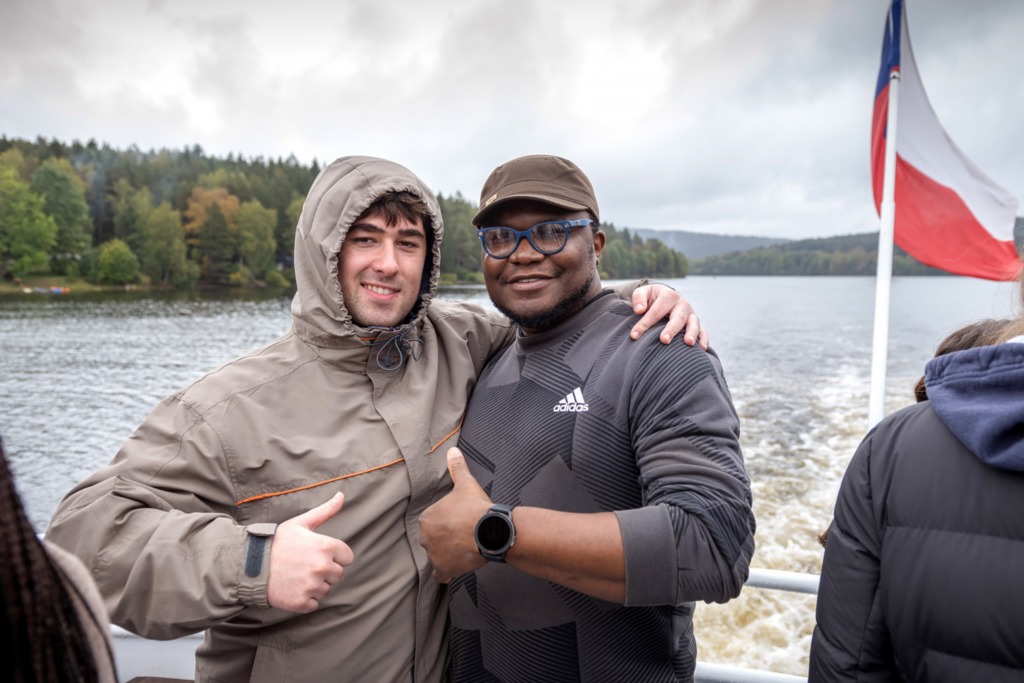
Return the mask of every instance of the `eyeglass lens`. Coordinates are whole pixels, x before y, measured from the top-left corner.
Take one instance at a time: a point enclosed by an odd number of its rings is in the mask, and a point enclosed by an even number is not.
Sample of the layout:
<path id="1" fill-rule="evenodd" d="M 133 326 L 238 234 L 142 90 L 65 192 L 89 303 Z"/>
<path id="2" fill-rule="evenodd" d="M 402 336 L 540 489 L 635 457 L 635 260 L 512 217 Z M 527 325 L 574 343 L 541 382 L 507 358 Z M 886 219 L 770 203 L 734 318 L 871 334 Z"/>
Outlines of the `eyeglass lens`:
<path id="1" fill-rule="evenodd" d="M 562 225 L 555 223 L 541 223 L 530 228 L 527 232 L 529 240 L 533 247 L 542 253 L 554 252 L 562 248 L 566 240 L 567 232 Z M 484 236 L 487 250 L 492 256 L 502 257 L 511 255 L 518 246 L 519 239 L 516 231 L 506 228 L 497 228 L 489 230 Z"/>

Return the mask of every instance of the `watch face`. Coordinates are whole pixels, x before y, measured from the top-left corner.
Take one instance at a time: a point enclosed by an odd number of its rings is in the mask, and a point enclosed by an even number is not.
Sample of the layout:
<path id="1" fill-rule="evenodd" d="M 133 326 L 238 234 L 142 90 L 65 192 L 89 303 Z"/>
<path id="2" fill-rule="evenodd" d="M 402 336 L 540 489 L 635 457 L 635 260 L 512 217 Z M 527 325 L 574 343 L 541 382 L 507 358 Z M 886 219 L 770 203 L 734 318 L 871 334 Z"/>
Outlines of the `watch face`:
<path id="1" fill-rule="evenodd" d="M 477 534 L 478 541 L 481 547 L 489 551 L 498 551 L 504 548 L 510 539 L 511 529 L 507 520 L 503 517 L 497 514 L 493 514 L 485 517 L 480 522 Z"/>

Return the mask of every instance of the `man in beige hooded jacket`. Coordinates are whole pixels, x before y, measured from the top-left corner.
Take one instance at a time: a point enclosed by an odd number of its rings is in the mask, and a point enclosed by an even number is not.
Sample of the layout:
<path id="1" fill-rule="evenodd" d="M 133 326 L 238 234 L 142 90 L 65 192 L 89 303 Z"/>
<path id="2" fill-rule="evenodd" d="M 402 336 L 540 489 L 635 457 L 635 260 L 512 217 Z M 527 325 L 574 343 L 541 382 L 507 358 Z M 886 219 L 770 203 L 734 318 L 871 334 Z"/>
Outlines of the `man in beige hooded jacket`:
<path id="1" fill-rule="evenodd" d="M 435 300 L 443 223 L 432 192 L 406 168 L 382 159 L 347 156 L 326 167 L 312 184 L 296 232 L 293 328 L 274 342 L 221 366 L 159 404 L 107 465 L 74 488 L 59 505 L 45 537 L 77 555 L 92 571 L 114 623 L 148 638 L 168 639 L 206 630 L 196 656 L 196 681 L 301 681 L 443 681 L 447 659 L 446 604 L 419 541 L 418 516 L 451 487 L 444 452 L 456 442 L 468 397 L 487 359 L 511 340 L 510 322 L 498 314 L 467 303 Z M 687 342 L 707 340 L 688 304 L 673 295 L 654 301 L 649 287 L 632 291 L 634 304 L 651 311 L 638 333 L 671 307 L 673 335 L 687 322 Z"/>

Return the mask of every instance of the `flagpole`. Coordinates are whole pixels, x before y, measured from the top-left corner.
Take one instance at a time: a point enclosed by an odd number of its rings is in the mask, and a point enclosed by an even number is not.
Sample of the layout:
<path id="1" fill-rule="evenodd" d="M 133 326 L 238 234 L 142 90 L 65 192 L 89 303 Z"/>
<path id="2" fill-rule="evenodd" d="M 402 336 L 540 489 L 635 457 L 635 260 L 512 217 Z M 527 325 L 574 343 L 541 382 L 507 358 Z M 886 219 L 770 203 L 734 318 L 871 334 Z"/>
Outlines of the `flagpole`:
<path id="1" fill-rule="evenodd" d="M 893 256 L 893 243 L 895 212 L 895 179 L 898 91 L 900 80 L 900 71 L 895 69 L 890 73 L 886 133 L 883 190 L 881 205 L 879 243 L 878 247 L 872 364 L 868 419 L 868 429 L 873 428 L 884 416 L 885 389 L 891 277 Z"/>

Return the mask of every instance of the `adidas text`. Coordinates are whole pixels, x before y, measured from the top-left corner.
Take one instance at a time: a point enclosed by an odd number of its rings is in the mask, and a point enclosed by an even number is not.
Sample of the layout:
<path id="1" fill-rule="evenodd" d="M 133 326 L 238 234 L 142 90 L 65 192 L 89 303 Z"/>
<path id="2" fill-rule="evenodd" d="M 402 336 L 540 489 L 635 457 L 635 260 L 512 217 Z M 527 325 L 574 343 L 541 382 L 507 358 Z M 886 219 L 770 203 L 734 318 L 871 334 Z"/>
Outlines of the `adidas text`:
<path id="1" fill-rule="evenodd" d="M 558 403 L 553 408 L 553 412 L 585 412 L 589 411 L 589 404 L 568 404 Z"/>
<path id="2" fill-rule="evenodd" d="M 553 412 L 587 412 L 590 408 L 585 401 L 580 387 L 578 387 L 569 393 L 554 406 Z"/>

